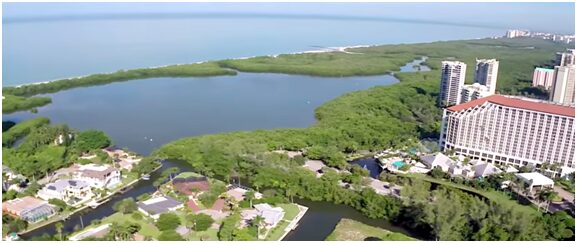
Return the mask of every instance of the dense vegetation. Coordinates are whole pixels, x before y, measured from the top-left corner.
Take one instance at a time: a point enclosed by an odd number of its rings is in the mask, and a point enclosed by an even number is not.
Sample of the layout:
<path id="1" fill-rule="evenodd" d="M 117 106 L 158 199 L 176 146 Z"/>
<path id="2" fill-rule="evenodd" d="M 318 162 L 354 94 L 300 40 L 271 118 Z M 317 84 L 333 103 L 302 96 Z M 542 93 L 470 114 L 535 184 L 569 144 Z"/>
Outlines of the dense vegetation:
<path id="1" fill-rule="evenodd" d="M 49 119 L 44 117 L 39 117 L 21 122 L 12 126 L 6 131 L 2 133 L 2 143 L 3 147 L 12 147 L 13 143 L 29 134 L 32 129 L 49 124 Z"/>
<path id="2" fill-rule="evenodd" d="M 340 220 L 334 230 L 326 239 L 328 241 L 367 241 L 371 239 L 377 240 L 388 241 L 415 241 L 416 239 L 407 236 L 400 233 L 393 232 L 383 229 L 366 225 L 362 223 L 349 219 L 344 218 Z"/>
<path id="3" fill-rule="evenodd" d="M 555 52 L 563 47 L 539 40 L 476 40 L 412 45 L 397 45 L 355 49 L 350 51 L 366 53 L 362 55 L 339 53 L 309 54 L 222 61 L 222 65 L 243 71 L 301 73 L 323 76 L 323 66 L 341 70 L 337 75 L 352 75 L 384 73 L 406 61 L 422 55 L 430 56 L 427 63 L 433 70 L 429 72 L 395 74 L 402 82 L 398 84 L 349 93 L 327 103 L 316 109 L 317 124 L 307 129 L 284 129 L 226 133 L 181 139 L 168 144 L 155 151 L 154 156 L 188 161 L 201 173 L 211 176 L 249 178 L 248 182 L 257 188 L 272 188 L 288 198 L 295 196 L 312 200 L 320 200 L 349 205 L 370 217 L 392 220 L 423 233 L 425 238 L 447 240 L 497 239 L 526 240 L 565 239 L 569 234 L 564 215 L 552 215 L 528 214 L 514 206 L 489 203 L 467 193 L 441 186 L 431 192 L 430 186 L 411 192 L 406 202 L 376 194 L 372 189 L 362 189 L 350 190 L 339 187 L 338 180 L 349 180 L 361 185 L 362 181 L 328 172 L 319 180 L 309 171 L 300 168 L 301 163 L 281 155 L 267 153 L 276 149 L 301 150 L 310 158 L 326 160 L 328 165 L 340 168 L 347 167 L 344 161 L 345 154 L 363 150 L 376 150 L 386 148 L 398 148 L 412 145 L 420 139 L 437 136 L 441 112 L 436 105 L 438 93 L 438 70 L 441 60 L 453 57 L 469 64 L 468 81 L 472 81 L 475 58 L 496 58 L 500 60 L 499 91 L 507 93 L 525 92 L 535 65 L 547 65 Z M 562 222 L 558 230 L 549 230 L 544 224 L 549 221 Z M 478 205 L 474 207 L 464 206 L 471 204 Z M 399 64 L 391 60 L 402 60 Z M 502 233 L 503 228 L 510 233 Z"/>
<path id="4" fill-rule="evenodd" d="M 235 75 L 234 71 L 221 68 L 216 63 L 206 63 L 175 65 L 155 68 L 148 68 L 128 70 L 121 70 L 113 73 L 103 74 L 95 74 L 83 77 L 59 80 L 46 83 L 42 83 L 18 86 L 19 87 L 3 87 L 3 95 L 9 94 L 19 96 L 30 96 L 39 94 L 54 93 L 60 91 L 78 87 L 82 87 L 93 86 L 138 79 L 161 77 L 197 77 L 206 76 L 229 75 Z"/>
<path id="5" fill-rule="evenodd" d="M 51 98 L 47 97 L 25 97 L 3 94 L 2 109 L 2 113 L 11 113 L 17 111 L 28 110 L 32 109 L 36 107 L 40 107 L 45 105 L 51 103 Z"/>
<path id="6" fill-rule="evenodd" d="M 86 151 L 97 150 L 110 145 L 110 139 L 104 133 L 92 130 L 81 132 L 75 131 L 64 125 L 49 125 L 49 119 L 41 117 L 19 123 L 9 129 L 3 133 L 2 163 L 10 168 L 14 171 L 32 179 L 41 177 L 60 168 L 68 166 L 73 163 L 80 154 Z M 22 141 L 16 148 L 11 145 L 18 139 L 22 139 Z"/>

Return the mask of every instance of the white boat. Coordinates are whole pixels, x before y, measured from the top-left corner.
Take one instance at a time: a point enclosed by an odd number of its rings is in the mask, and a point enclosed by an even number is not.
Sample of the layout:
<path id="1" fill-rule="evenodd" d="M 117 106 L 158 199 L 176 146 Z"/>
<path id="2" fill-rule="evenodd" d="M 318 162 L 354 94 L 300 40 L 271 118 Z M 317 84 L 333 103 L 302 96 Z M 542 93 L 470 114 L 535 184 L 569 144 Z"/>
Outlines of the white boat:
<path id="1" fill-rule="evenodd" d="M 146 174 L 141 177 L 143 180 L 150 180 L 150 175 L 148 174 Z"/>

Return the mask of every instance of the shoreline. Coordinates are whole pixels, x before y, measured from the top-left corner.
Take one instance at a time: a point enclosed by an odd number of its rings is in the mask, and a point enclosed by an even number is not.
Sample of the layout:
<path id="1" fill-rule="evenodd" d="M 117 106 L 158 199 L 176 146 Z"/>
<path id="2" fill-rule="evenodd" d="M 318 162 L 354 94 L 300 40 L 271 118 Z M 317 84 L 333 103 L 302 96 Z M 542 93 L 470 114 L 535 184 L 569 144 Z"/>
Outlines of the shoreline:
<path id="1" fill-rule="evenodd" d="M 4 86 L 1 88 L 20 88 L 26 86 L 32 86 L 51 83 L 59 81 L 72 81 L 74 80 L 88 77 L 92 75 L 100 75 L 115 74 L 113 73 L 124 71 L 124 72 L 133 70 L 142 69 L 151 69 L 164 68 L 174 66 L 190 65 L 208 63 L 213 62 L 217 62 L 225 60 L 244 60 L 259 57 L 269 57 L 276 58 L 281 55 L 289 55 L 308 54 L 321 53 L 340 52 L 348 54 L 361 54 L 363 53 L 348 52 L 347 49 L 362 48 L 368 48 L 372 47 L 379 46 L 379 44 L 374 44 L 370 45 L 353 45 L 349 46 L 329 47 L 318 47 L 318 50 L 314 50 L 293 52 L 276 54 L 262 55 L 258 55 L 242 57 L 232 58 L 228 58 L 216 60 L 208 60 L 189 63 L 185 63 L 169 64 L 145 67 L 139 68 L 121 69 L 114 71 L 102 72 L 94 73 L 83 75 L 64 78 L 59 78 L 55 79 L 21 84 L 8 86 Z M 387 43 L 382 45 L 388 45 Z"/>

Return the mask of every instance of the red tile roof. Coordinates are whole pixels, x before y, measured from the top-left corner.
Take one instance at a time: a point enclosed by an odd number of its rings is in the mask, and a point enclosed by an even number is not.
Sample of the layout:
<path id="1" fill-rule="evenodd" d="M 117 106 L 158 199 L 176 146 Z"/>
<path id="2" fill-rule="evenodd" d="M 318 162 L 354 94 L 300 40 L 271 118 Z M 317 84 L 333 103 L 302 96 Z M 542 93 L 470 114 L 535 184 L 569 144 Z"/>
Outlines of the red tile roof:
<path id="1" fill-rule="evenodd" d="M 200 209 L 193 200 L 189 200 L 187 203 L 187 206 L 191 209 L 193 213 L 195 213 L 199 211 L 200 211 Z"/>
<path id="2" fill-rule="evenodd" d="M 518 98 L 508 97 L 500 95 L 494 95 L 478 99 L 465 103 L 449 107 L 446 109 L 454 112 L 459 111 L 466 109 L 484 104 L 486 102 L 488 102 L 504 106 L 523 109 L 553 114 L 572 117 L 575 117 L 575 107 L 565 106 L 549 103 L 534 101 Z"/>
<path id="3" fill-rule="evenodd" d="M 211 208 L 211 209 L 215 210 L 220 211 L 224 208 L 225 202 L 225 200 L 223 199 L 217 199 Z"/>

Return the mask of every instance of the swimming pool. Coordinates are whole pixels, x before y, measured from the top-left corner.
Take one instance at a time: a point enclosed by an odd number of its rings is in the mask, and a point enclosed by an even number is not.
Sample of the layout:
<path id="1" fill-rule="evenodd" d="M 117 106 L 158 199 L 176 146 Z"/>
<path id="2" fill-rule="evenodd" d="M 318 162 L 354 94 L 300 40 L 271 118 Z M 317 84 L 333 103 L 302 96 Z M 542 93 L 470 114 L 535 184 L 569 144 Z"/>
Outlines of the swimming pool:
<path id="1" fill-rule="evenodd" d="M 405 165 L 406 163 L 403 161 L 396 161 L 392 163 L 393 166 L 397 169 L 398 169 Z"/>

